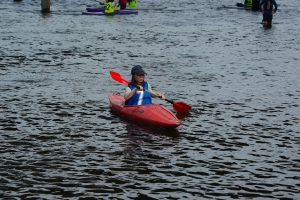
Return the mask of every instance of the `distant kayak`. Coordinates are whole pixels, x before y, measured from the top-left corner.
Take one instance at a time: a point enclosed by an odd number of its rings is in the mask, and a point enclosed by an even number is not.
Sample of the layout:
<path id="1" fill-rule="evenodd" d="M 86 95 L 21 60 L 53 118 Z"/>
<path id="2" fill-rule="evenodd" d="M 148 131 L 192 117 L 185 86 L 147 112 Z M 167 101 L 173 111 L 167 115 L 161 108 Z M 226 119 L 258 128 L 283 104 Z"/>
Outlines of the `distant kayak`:
<path id="1" fill-rule="evenodd" d="M 151 126 L 167 128 L 174 128 L 178 127 L 181 123 L 178 119 L 170 110 L 163 106 L 159 104 L 143 105 L 139 105 L 129 106 L 125 105 L 125 100 L 123 96 L 116 94 L 109 94 L 108 98 L 113 109 L 116 113 L 128 120 L 142 124 L 143 124 Z"/>
<path id="2" fill-rule="evenodd" d="M 246 7 L 232 6 L 226 6 L 224 5 L 220 8 L 234 9 L 239 9 L 248 10 L 252 10 L 252 7 L 248 7 L 250 6 Z"/>
<path id="3" fill-rule="evenodd" d="M 166 7 L 129 7 L 127 6 L 125 10 L 162 10 L 168 8 Z M 88 7 L 85 9 L 89 12 L 102 12 L 104 11 L 104 7 L 103 6 L 100 6 L 96 7 Z"/>
<path id="4" fill-rule="evenodd" d="M 126 7 L 127 10 L 162 10 L 167 9 L 167 7 Z"/>
<path id="5" fill-rule="evenodd" d="M 123 10 L 120 10 L 116 11 L 112 13 L 106 13 L 102 11 L 94 12 L 82 12 L 82 15 L 95 15 L 99 16 L 108 15 L 127 15 L 134 14 L 138 14 L 138 11 Z"/>

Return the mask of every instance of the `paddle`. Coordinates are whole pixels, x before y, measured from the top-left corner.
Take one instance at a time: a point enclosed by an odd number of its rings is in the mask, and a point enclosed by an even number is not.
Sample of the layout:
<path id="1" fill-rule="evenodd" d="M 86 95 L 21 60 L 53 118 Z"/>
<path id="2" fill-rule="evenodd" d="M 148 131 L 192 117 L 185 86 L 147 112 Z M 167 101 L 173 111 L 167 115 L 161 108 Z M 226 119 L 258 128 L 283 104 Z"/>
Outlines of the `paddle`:
<path id="1" fill-rule="evenodd" d="M 94 1 L 98 2 L 100 5 L 104 5 L 104 3 L 103 2 L 99 2 L 96 0 Z"/>
<path id="2" fill-rule="evenodd" d="M 189 105 L 183 102 L 175 102 L 172 100 L 164 99 L 168 102 L 172 104 L 173 104 L 173 108 L 178 112 L 185 112 L 189 111 L 192 107 Z M 127 85 L 131 83 L 125 79 L 122 75 L 114 71 L 110 71 L 110 74 L 113 79 L 114 80 L 125 85 Z M 149 91 L 145 91 L 148 92 L 150 92 L 148 93 L 155 95 Z"/>

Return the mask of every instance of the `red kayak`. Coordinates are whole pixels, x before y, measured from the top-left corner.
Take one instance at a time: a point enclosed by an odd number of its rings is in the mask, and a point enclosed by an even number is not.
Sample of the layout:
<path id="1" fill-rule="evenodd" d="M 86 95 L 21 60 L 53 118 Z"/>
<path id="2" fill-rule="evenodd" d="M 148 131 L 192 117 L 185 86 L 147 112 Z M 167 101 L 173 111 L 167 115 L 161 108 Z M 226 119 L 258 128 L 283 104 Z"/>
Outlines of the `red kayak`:
<path id="1" fill-rule="evenodd" d="M 179 126 L 181 123 L 178 119 L 170 110 L 163 106 L 158 104 L 144 105 L 135 105 L 131 106 L 125 105 L 125 100 L 123 96 L 116 94 L 109 94 L 108 98 L 112 107 L 118 114 L 127 119 L 139 123 L 157 127 L 171 128 L 175 128 Z"/>

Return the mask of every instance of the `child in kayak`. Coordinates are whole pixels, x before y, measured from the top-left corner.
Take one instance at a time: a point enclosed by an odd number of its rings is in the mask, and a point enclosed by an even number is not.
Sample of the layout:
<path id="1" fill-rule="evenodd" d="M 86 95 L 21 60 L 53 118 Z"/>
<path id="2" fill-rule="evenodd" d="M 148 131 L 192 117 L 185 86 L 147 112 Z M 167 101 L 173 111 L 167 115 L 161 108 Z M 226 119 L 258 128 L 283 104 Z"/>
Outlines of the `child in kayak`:
<path id="1" fill-rule="evenodd" d="M 127 105 L 143 105 L 152 104 L 152 97 L 160 97 L 163 101 L 165 98 L 165 96 L 152 90 L 151 85 L 144 80 L 145 76 L 145 72 L 141 66 L 138 65 L 133 67 L 131 71 L 132 77 L 131 81 L 127 88 L 126 89 L 124 96 L 126 106 Z"/>
<path id="2" fill-rule="evenodd" d="M 115 5 L 118 4 L 113 1 L 115 0 L 106 0 L 105 3 L 99 2 L 100 5 L 104 5 L 104 12 L 107 13 L 112 13 L 116 10 L 118 10 L 118 7 Z"/>
<path id="3" fill-rule="evenodd" d="M 118 3 L 120 7 L 120 10 L 125 10 L 126 9 L 127 1 L 128 0 L 119 0 L 119 1 L 115 3 L 115 7 L 115 10 L 119 10 L 117 9 L 116 8 L 117 7 L 119 6 L 116 6 L 117 4 Z M 105 5 L 105 3 L 99 2 L 100 5 Z M 112 0 L 111 2 L 113 2 Z M 107 4 L 107 1 L 106 2 Z"/>

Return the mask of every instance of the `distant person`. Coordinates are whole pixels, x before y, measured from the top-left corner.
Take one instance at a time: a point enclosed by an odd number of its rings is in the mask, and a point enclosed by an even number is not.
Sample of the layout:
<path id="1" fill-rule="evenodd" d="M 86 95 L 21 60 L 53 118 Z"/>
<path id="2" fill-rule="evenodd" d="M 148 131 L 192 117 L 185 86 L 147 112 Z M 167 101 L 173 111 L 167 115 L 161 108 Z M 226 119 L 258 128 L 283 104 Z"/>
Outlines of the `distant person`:
<path id="1" fill-rule="evenodd" d="M 118 9 L 114 8 L 117 6 L 115 4 L 117 3 L 114 3 L 114 0 L 106 0 L 106 2 L 104 4 L 104 12 L 109 14 L 110 13 L 115 13 L 113 12 Z"/>
<path id="2" fill-rule="evenodd" d="M 244 3 L 244 7 L 252 7 L 252 0 L 245 0 Z"/>
<path id="3" fill-rule="evenodd" d="M 128 0 L 119 0 L 120 11 L 121 10 L 122 10 L 126 9 L 127 1 Z"/>
<path id="4" fill-rule="evenodd" d="M 239 7 L 251 7 L 252 5 L 252 0 L 245 0 L 244 3 L 236 3 L 236 6 Z"/>
<path id="5" fill-rule="evenodd" d="M 275 0 L 262 0 L 259 7 L 260 9 L 260 11 L 263 15 L 263 19 L 262 21 L 265 26 L 267 26 L 271 25 L 273 16 L 273 14 L 275 14 L 277 10 L 277 4 Z"/>
<path id="6" fill-rule="evenodd" d="M 163 101 L 165 98 L 165 96 L 152 90 L 151 85 L 147 82 L 145 81 L 145 77 L 146 73 L 145 72 L 141 66 L 138 65 L 133 67 L 131 71 L 132 77 L 130 84 L 127 87 L 124 96 L 125 101 L 125 105 L 145 105 L 152 104 L 152 97 L 157 97 L 159 96 Z M 150 92 L 152 93 L 150 95 L 149 91 Z"/>
<path id="7" fill-rule="evenodd" d="M 50 6 L 52 6 L 52 4 L 51 0 L 41 0 L 41 8 L 42 10 L 40 11 L 45 12 L 50 12 Z"/>
<path id="8" fill-rule="evenodd" d="M 128 6 L 131 7 L 137 7 L 137 0 L 127 0 L 128 2 Z"/>
<path id="9" fill-rule="evenodd" d="M 260 0 L 252 0 L 252 11 L 259 11 L 259 8 Z"/>

